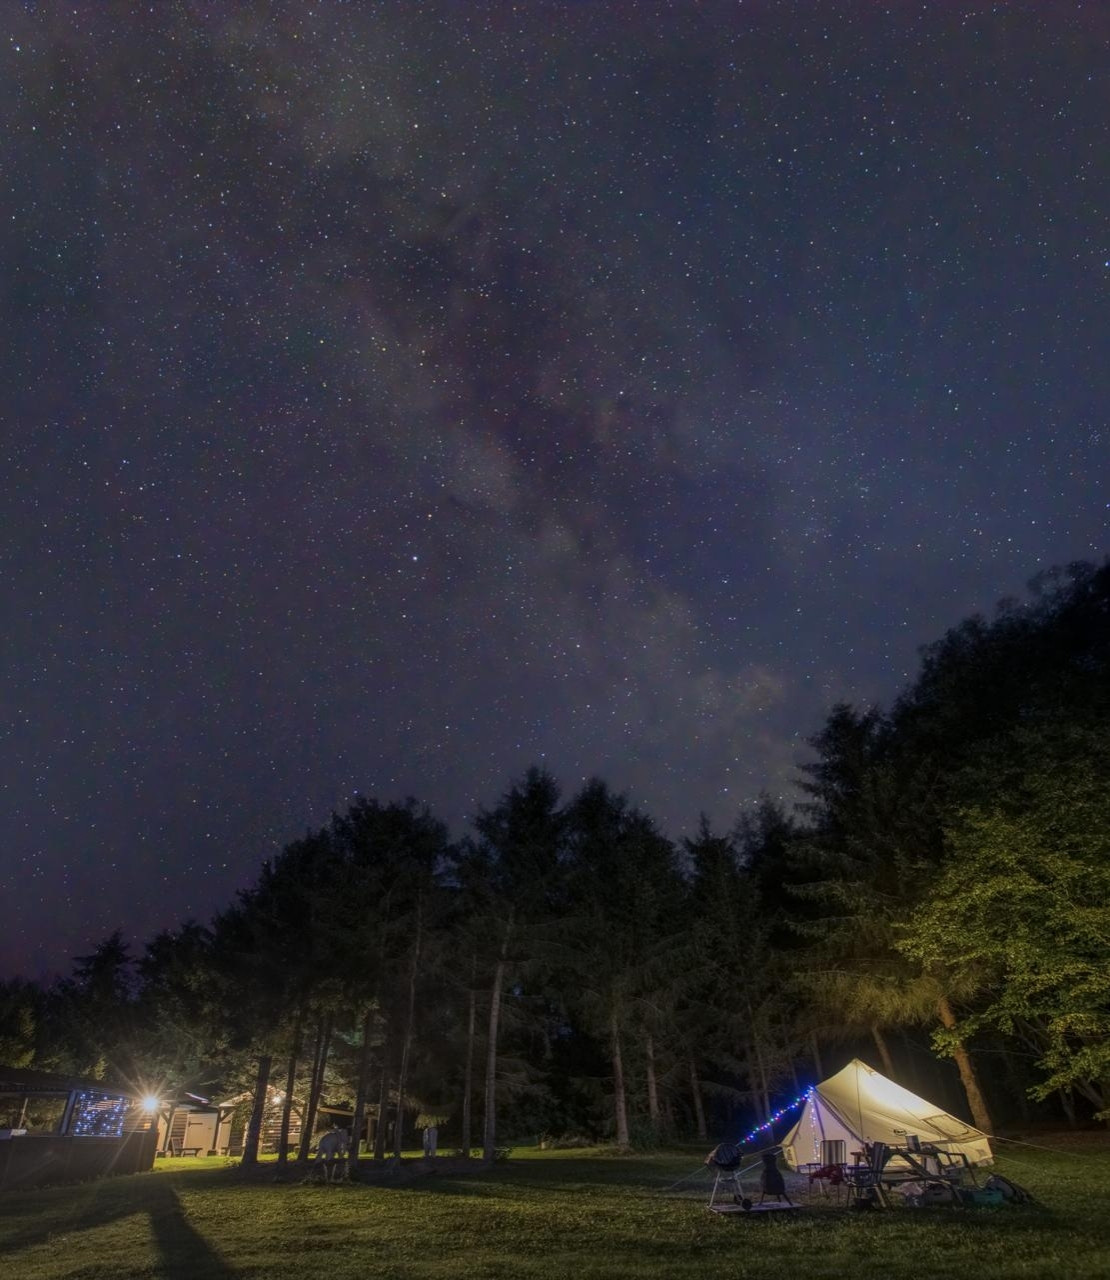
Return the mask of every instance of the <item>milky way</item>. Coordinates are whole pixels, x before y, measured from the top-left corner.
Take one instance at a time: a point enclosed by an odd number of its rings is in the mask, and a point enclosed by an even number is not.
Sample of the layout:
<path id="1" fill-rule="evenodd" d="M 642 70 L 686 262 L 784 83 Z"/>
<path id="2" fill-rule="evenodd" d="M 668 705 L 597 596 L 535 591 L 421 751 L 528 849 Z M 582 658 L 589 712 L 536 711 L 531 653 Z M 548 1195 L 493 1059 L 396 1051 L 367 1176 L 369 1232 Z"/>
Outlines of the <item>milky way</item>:
<path id="1" fill-rule="evenodd" d="M 361 794 L 426 800 L 457 832 L 531 763 L 547 764 L 569 792 L 594 773 L 625 790 L 677 838 L 705 812 L 722 827 L 763 789 L 788 799 L 805 744 L 835 700 L 888 702 L 915 672 L 918 648 L 1051 565 L 1108 553 L 1110 12 L 1104 4 L 546 3 L 238 4 L 10 5 L 0 78 L 3 290 L 4 710 L 0 762 L 5 818 L 0 884 L 8 910 L 0 972 L 57 969 L 119 925 L 138 940 L 192 915 L 207 919 L 274 849 Z"/>

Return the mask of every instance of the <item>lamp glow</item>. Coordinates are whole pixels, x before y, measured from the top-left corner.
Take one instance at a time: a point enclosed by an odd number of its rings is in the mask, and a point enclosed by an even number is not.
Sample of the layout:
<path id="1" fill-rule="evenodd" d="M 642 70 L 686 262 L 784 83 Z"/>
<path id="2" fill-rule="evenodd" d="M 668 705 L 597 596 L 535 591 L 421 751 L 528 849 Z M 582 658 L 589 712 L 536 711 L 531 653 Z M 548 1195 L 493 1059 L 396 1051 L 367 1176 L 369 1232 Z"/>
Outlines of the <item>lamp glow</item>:
<path id="1" fill-rule="evenodd" d="M 158 1110 L 159 1104 L 159 1099 L 153 1095 L 147 1095 L 143 1097 L 141 1104 L 142 1110 L 148 1114 L 152 1114 Z"/>

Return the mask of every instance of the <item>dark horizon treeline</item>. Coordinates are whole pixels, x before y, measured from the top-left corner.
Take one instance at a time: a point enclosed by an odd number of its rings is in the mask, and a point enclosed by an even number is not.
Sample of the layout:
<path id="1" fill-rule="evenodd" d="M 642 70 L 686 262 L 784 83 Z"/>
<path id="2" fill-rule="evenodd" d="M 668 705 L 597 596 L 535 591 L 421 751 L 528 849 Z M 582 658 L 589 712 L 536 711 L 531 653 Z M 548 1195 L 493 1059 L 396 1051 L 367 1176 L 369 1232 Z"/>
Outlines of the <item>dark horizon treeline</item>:
<path id="1" fill-rule="evenodd" d="M 1003 602 L 993 620 L 969 619 L 923 651 L 921 673 L 888 712 L 837 705 L 813 739 L 794 812 L 764 796 L 726 833 L 706 823 L 677 843 L 664 838 L 650 817 L 596 778 L 565 800 L 551 775 L 532 767 L 457 841 L 425 806 L 363 799 L 265 862 L 254 885 L 207 926 L 192 922 L 153 938 L 136 962 L 118 933 L 77 961 L 73 976 L 46 988 L 16 979 L 0 985 L 0 1062 L 112 1079 L 137 1088 L 252 1098 L 244 1159 L 255 1160 L 268 1090 L 283 1095 L 282 1136 L 289 1137 L 294 1104 L 309 1139 L 322 1102 L 377 1117 L 375 1155 L 398 1153 L 416 1123 L 437 1119 L 452 1145 L 493 1158 L 500 1140 L 544 1133 L 646 1145 L 677 1137 L 738 1136 L 858 1050 L 888 1075 L 903 1076 L 913 1038 L 928 1038 L 963 1086 L 959 1108 L 982 1130 L 1064 1118 L 1074 1125 L 1110 1111 L 1110 565 L 1073 565 L 1033 582 L 1028 600 Z"/>

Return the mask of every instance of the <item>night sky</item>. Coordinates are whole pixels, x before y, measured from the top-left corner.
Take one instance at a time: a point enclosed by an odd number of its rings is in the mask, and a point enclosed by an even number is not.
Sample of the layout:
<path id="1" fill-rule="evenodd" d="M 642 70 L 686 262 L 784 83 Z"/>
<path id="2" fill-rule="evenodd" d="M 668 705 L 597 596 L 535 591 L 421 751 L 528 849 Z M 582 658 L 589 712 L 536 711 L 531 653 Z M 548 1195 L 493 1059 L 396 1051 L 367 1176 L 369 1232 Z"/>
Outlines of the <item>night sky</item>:
<path id="1" fill-rule="evenodd" d="M 25 3 L 5 5 L 0 152 L 3 689 L 0 973 L 52 973 L 119 926 L 139 941 L 190 916 L 208 919 L 271 853 L 361 794 L 425 800 L 457 833 L 532 763 L 547 764 L 568 792 L 599 773 L 680 837 L 704 811 L 722 828 L 763 790 L 789 798 L 805 744 L 835 700 L 886 703 L 916 673 L 918 648 L 1053 565 L 1110 552 L 1110 4 L 1054 0 L 1009 4 L 861 0 L 733 3 L 437 2 Z"/>

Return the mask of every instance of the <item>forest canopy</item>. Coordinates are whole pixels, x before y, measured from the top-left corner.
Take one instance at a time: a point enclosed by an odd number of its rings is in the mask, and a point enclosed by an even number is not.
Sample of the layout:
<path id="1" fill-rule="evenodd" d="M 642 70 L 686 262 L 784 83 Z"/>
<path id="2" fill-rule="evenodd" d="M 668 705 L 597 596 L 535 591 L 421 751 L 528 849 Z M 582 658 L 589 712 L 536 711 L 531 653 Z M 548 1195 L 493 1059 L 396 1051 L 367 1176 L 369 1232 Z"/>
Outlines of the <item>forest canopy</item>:
<path id="1" fill-rule="evenodd" d="M 243 1094 L 251 1111 L 243 1159 L 256 1160 L 267 1091 L 281 1090 L 283 1113 L 279 1158 L 287 1157 L 293 1109 L 309 1136 L 323 1102 L 375 1119 L 375 1152 L 399 1151 L 417 1123 L 437 1122 L 454 1146 L 492 1158 L 500 1141 L 543 1134 L 638 1145 L 749 1128 L 858 1049 L 888 1074 L 922 1076 L 950 1058 L 957 1103 L 981 1129 L 1062 1115 L 1074 1123 L 1110 1113 L 1110 563 L 1073 566 L 1035 580 L 1026 599 L 1004 602 L 992 619 L 970 618 L 923 651 L 920 673 L 888 710 L 842 704 L 831 709 L 800 769 L 798 805 L 762 796 L 725 832 L 702 820 L 679 842 L 599 778 L 566 797 L 544 769 L 528 768 L 457 838 L 419 801 L 365 798 L 264 860 L 255 882 L 213 920 L 158 934 L 136 956 L 120 931 L 76 961 L 71 976 L 47 986 L 12 978 L 0 985 L 0 1060 L 172 1093 Z"/>

